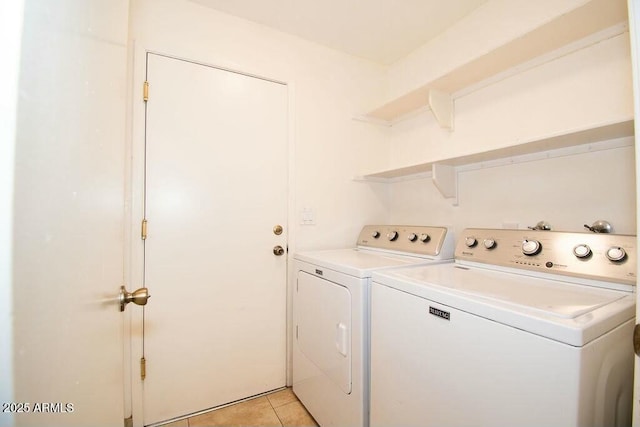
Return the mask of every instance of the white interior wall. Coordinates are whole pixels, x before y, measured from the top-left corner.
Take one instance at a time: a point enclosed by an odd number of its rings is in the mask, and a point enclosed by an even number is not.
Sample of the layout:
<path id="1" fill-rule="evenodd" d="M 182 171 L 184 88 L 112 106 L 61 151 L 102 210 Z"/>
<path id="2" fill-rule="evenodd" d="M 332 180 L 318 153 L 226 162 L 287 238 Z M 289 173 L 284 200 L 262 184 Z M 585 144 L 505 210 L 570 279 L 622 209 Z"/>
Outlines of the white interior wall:
<path id="1" fill-rule="evenodd" d="M 525 71 L 455 99 L 455 131 L 440 128 L 431 113 L 427 111 L 394 126 L 389 133 L 390 148 L 389 167 L 401 167 L 519 144 L 525 142 L 633 118 L 633 105 L 629 37 L 628 32 L 619 35 Z M 635 168 L 632 161 L 634 155 L 633 146 L 565 157 L 459 173 L 459 206 L 454 207 L 439 194 L 429 179 L 412 180 L 390 184 L 392 195 L 390 222 L 440 223 L 452 226 L 457 232 L 468 226 L 489 227 L 502 227 L 504 223 L 517 223 L 521 228 L 547 219 L 556 229 L 581 231 L 582 225 L 602 218 L 611 221 L 619 233 L 636 234 L 635 207 Z M 406 76 L 412 63 L 415 72 L 421 67 L 408 59 L 390 71 L 392 85 L 394 76 Z"/>
<path id="2" fill-rule="evenodd" d="M 458 206 L 453 206 L 452 199 L 442 198 L 429 177 L 393 183 L 391 223 L 439 224 L 452 226 L 457 237 L 466 227 L 502 228 L 509 223 L 523 229 L 542 220 L 549 222 L 554 230 L 573 231 L 585 231 L 583 225 L 602 219 L 610 221 L 616 233 L 636 234 L 635 200 L 636 196 L 635 178 L 634 148 L 631 140 L 623 146 L 604 150 L 465 171 L 458 172 Z"/>
<path id="3" fill-rule="evenodd" d="M 633 118 L 633 104 L 628 32 L 544 64 L 455 99 L 455 129 L 451 131 L 440 128 L 430 111 L 423 112 L 417 117 L 401 122 L 393 127 L 390 133 L 391 154 L 387 168 L 400 167 L 510 146 L 529 141 Z"/>
<path id="4" fill-rule="evenodd" d="M 375 185 L 366 187 L 352 181 L 355 171 L 363 162 L 382 165 L 387 151 L 386 130 L 352 120 L 354 116 L 381 101 L 384 93 L 386 77 L 383 67 L 271 29 L 254 23 L 221 13 L 186 0 L 134 0 L 133 5 L 132 32 L 138 61 L 142 51 L 150 50 L 286 82 L 293 91 L 293 131 L 292 192 L 293 202 L 290 236 L 290 250 L 351 245 L 364 223 L 386 222 L 388 216 L 388 187 Z M 301 225 L 301 210 L 312 209 L 316 225 Z M 135 71 L 140 75 L 140 63 Z"/>
<path id="5" fill-rule="evenodd" d="M 463 64 L 525 34 L 558 16 L 588 2 L 588 0 L 541 0 L 533 2 L 528 0 L 489 0 L 457 23 L 404 58 L 392 64 L 389 70 L 389 99 L 403 95 L 429 81 L 441 76 Z"/>
<path id="6" fill-rule="evenodd" d="M 518 1 L 491 0 L 444 34 L 428 43 L 391 67 L 387 75 L 383 68 L 286 34 L 203 7 L 189 1 L 135 0 L 132 34 L 138 48 L 153 50 L 288 82 L 294 93 L 294 152 L 291 230 L 293 249 L 337 247 L 351 244 L 362 224 L 387 221 L 411 215 L 412 204 L 404 205 L 403 184 L 364 184 L 351 181 L 354 175 L 481 151 L 633 117 L 628 34 L 619 35 L 455 99 L 455 130 L 451 132 L 440 128 L 429 111 L 388 129 L 354 121 L 350 118 L 381 103 L 387 95 L 400 94 L 481 52 L 495 47 L 585 2 L 580 0 L 547 1 L 543 4 Z M 302 209 L 312 209 L 317 225 L 300 225 Z M 432 203 L 439 204 L 441 197 L 436 193 Z M 389 203 L 391 192 L 394 202 Z"/>
<path id="7" fill-rule="evenodd" d="M 455 128 L 453 132 L 440 128 L 429 110 L 396 125 L 389 131 L 390 151 L 386 168 L 401 167 L 509 146 L 528 141 L 633 118 L 633 111 L 628 34 L 624 33 L 455 99 Z M 633 148 L 626 147 L 603 152 L 575 155 L 561 158 L 459 173 L 459 206 L 454 207 L 450 200 L 444 200 L 429 178 L 391 183 L 390 223 L 436 223 L 452 226 L 457 232 L 468 226 L 501 227 L 506 223 L 525 227 L 543 219 L 550 221 L 555 229 L 582 231 L 582 224 L 605 218 L 614 223 L 617 232 L 635 235 L 635 168 L 628 162 L 633 156 Z M 411 68 L 402 62 L 391 68 L 390 83 L 397 90 L 398 67 Z M 578 221 L 573 217 L 576 211 L 586 218 Z M 383 170 L 378 167 L 366 172 Z M 616 184 L 609 185 L 613 176 Z M 414 71 L 420 68 L 413 62 Z M 400 79 L 401 84 L 410 81 Z"/>

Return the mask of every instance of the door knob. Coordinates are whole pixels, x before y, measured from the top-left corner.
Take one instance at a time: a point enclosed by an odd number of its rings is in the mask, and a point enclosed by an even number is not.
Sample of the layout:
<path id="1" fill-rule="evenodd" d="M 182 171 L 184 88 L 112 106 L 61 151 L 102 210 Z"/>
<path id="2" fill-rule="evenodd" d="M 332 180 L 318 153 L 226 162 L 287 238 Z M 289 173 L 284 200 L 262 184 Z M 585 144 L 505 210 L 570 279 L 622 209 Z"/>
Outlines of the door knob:
<path id="1" fill-rule="evenodd" d="M 285 251 L 283 247 L 279 245 L 275 246 L 274 245 L 273 251 L 274 255 L 278 256 L 282 256 L 283 255 Z"/>
<path id="2" fill-rule="evenodd" d="M 128 303 L 133 302 L 134 304 L 143 306 L 147 304 L 147 302 L 150 297 L 149 293 L 147 288 L 140 288 L 131 293 L 126 290 L 125 286 L 121 286 L 119 296 L 120 307 L 120 311 L 123 312 L 125 308 Z"/>
<path id="3" fill-rule="evenodd" d="M 640 324 L 636 324 L 634 328 L 633 341 L 635 354 L 640 357 Z"/>

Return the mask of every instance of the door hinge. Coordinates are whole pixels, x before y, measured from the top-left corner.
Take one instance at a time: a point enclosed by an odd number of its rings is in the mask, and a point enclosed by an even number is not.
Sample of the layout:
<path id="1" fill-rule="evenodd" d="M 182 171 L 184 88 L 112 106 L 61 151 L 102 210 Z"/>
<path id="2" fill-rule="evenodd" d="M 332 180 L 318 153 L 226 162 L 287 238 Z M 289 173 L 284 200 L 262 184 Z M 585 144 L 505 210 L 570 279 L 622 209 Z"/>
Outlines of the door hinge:
<path id="1" fill-rule="evenodd" d="M 141 380 L 145 380 L 146 376 L 146 361 L 145 357 L 142 357 L 140 360 L 140 374 Z"/>
<path id="2" fill-rule="evenodd" d="M 143 219 L 141 225 L 141 238 L 142 240 L 146 240 L 147 236 L 147 220 L 145 219 Z"/>
<path id="3" fill-rule="evenodd" d="M 133 427 L 133 418 L 132 416 L 128 416 L 130 417 L 124 419 L 124 427 Z"/>
<path id="4" fill-rule="evenodd" d="M 148 101 L 149 95 L 149 82 L 147 81 L 146 80 L 143 84 L 143 101 L 146 102 Z"/>

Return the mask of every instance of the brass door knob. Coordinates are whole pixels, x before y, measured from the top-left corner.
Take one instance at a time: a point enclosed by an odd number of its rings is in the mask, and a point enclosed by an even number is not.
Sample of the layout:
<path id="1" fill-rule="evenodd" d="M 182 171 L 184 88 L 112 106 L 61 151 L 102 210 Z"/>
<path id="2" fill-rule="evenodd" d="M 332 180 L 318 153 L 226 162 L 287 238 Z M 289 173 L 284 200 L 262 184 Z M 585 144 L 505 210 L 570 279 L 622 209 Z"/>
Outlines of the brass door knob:
<path id="1" fill-rule="evenodd" d="M 283 247 L 279 245 L 275 246 L 274 245 L 273 251 L 274 255 L 278 256 L 282 256 L 283 255 L 285 251 Z"/>
<path id="2" fill-rule="evenodd" d="M 146 305 L 150 296 L 147 288 L 140 288 L 132 293 L 128 292 L 124 286 L 121 286 L 119 296 L 120 307 L 120 311 L 123 312 L 125 308 L 128 303 L 133 302 L 134 304 L 143 306 Z"/>

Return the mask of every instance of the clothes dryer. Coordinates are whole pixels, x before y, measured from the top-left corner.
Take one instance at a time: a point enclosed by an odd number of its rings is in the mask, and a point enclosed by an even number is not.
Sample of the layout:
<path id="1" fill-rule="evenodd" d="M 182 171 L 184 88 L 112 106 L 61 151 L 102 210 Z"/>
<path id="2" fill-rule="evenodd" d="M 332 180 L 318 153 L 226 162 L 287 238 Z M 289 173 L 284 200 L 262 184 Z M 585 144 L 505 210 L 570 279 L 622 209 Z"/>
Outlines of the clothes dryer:
<path id="1" fill-rule="evenodd" d="M 293 391 L 321 426 L 369 426 L 369 356 L 369 291 L 372 272 L 387 269 L 447 262 L 453 259 L 454 239 L 446 227 L 369 225 L 363 228 L 354 248 L 299 253 L 295 255 L 296 284 L 293 300 L 294 341 L 293 346 Z"/>

